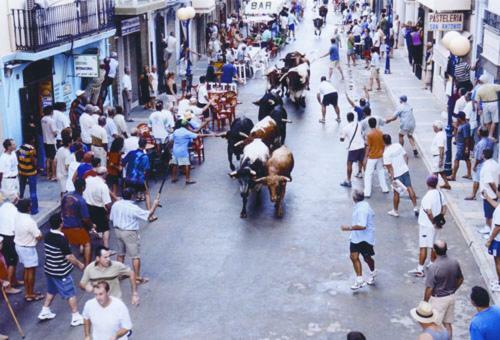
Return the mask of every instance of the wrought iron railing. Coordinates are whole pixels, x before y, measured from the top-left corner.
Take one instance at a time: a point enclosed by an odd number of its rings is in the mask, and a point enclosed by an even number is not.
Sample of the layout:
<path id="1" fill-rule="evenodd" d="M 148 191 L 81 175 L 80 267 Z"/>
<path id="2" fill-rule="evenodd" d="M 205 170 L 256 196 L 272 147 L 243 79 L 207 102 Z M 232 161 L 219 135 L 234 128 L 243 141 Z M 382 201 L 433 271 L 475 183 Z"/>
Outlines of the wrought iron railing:
<path id="1" fill-rule="evenodd" d="M 38 51 L 50 48 L 114 27 L 114 0 L 75 0 L 75 2 L 67 4 L 44 8 L 37 6 L 31 9 L 12 9 L 12 21 L 16 47 L 18 50 L 29 51 Z"/>

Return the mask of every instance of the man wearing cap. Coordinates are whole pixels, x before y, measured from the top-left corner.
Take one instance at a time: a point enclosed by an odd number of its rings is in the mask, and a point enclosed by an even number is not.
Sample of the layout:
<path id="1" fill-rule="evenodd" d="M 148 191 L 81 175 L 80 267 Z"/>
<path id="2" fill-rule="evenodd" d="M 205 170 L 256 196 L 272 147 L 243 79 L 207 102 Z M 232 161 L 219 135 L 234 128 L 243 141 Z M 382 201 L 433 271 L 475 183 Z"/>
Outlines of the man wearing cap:
<path id="1" fill-rule="evenodd" d="M 413 109 L 407 102 L 407 95 L 400 96 L 400 104 L 392 117 L 385 120 L 387 124 L 398 119 L 399 117 L 400 123 L 399 138 L 399 142 L 403 147 L 404 143 L 404 136 L 406 135 L 408 139 L 413 150 L 414 156 L 417 157 L 418 153 L 413 135 L 416 126 L 415 119 L 413 113 Z"/>
<path id="2" fill-rule="evenodd" d="M 105 128 L 106 124 L 106 117 L 101 115 L 98 119 L 98 124 L 94 125 L 91 130 L 92 150 L 95 156 L 101 160 L 101 166 L 106 167 L 107 159 L 108 137 L 107 132 Z"/>
<path id="3" fill-rule="evenodd" d="M 433 122 L 433 130 L 435 134 L 434 138 L 431 145 L 432 162 L 431 167 L 432 172 L 437 176 L 439 176 L 443 179 L 444 183 L 441 188 L 450 190 L 452 186 L 450 186 L 444 169 L 445 155 L 447 147 L 447 139 L 445 131 L 443 131 L 443 123 L 438 120 Z"/>
<path id="4" fill-rule="evenodd" d="M 438 324 L 437 319 L 436 311 L 429 302 L 421 301 L 417 307 L 410 310 L 410 314 L 415 321 L 419 323 L 422 328 L 422 332 L 417 339 L 421 340 L 446 340 L 451 339 L 448 335 L 447 330 L 442 326 Z"/>
<path id="5" fill-rule="evenodd" d="M 499 111 L 498 106 L 499 98 L 497 93 L 500 92 L 500 85 L 490 83 L 487 75 L 483 74 L 479 79 L 479 84 L 481 84 L 477 90 L 475 98 L 481 105 L 479 106 L 480 108 L 481 125 L 485 126 L 489 131 L 489 138 L 497 137 L 494 135 L 497 124 L 499 123 Z"/>
<path id="6" fill-rule="evenodd" d="M 441 324 L 447 329 L 450 340 L 452 337 L 452 324 L 454 320 L 455 308 L 455 292 L 459 289 L 463 282 L 464 278 L 458 261 L 447 256 L 447 243 L 441 240 L 435 242 L 433 249 L 437 257 L 433 264 L 429 266 L 426 272 L 427 277 L 425 283 L 426 287 L 424 295 L 424 301 L 429 302 L 435 308 L 437 317 L 436 323 Z"/>
<path id="7" fill-rule="evenodd" d="M 428 249 L 432 249 L 435 241 L 438 238 L 440 230 L 435 224 L 434 217 L 440 214 L 446 215 L 447 210 L 446 199 L 442 193 L 437 189 L 438 181 L 438 177 L 435 175 L 429 175 L 426 181 L 428 192 L 423 196 L 418 217 L 419 231 L 419 259 L 417 268 L 409 271 L 409 274 L 419 277 L 424 277 L 424 265 L 426 261 Z M 431 264 L 435 259 L 435 254 L 433 250 L 431 252 Z"/>
<path id="8" fill-rule="evenodd" d="M 82 142 L 86 145 L 89 150 L 92 144 L 92 140 L 91 133 L 92 129 L 95 124 L 95 122 L 92 116 L 94 109 L 93 105 L 87 104 L 84 111 L 81 115 L 79 119 L 79 123 L 81 131 L 81 138 Z"/>
<path id="9" fill-rule="evenodd" d="M 466 175 L 462 178 L 468 179 L 472 179 L 471 169 L 470 152 L 472 146 L 472 142 L 470 125 L 466 118 L 465 112 L 460 111 L 457 115 L 457 118 L 455 132 L 456 152 L 451 176 L 447 179 L 451 181 L 456 181 L 456 177 L 459 167 L 460 161 L 465 161 L 467 170 Z"/>

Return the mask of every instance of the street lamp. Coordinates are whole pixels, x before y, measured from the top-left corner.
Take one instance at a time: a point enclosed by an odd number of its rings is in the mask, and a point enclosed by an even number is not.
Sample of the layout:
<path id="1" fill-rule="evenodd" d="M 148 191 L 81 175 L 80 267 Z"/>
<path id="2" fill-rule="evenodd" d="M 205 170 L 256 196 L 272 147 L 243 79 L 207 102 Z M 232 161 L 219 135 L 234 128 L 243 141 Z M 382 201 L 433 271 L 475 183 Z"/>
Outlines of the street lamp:
<path id="1" fill-rule="evenodd" d="M 446 130 L 447 138 L 447 149 L 445 163 L 445 171 L 446 175 L 451 175 L 452 169 L 452 152 L 453 120 L 454 108 L 456 100 L 454 93 L 455 91 L 455 67 L 459 59 L 460 58 L 465 56 L 469 53 L 471 48 L 470 41 L 459 33 L 455 31 L 450 31 L 444 35 L 441 41 L 450 53 L 448 61 L 448 72 L 452 79 L 450 96 L 448 102 L 448 121 Z"/>
<path id="2" fill-rule="evenodd" d="M 194 18 L 196 14 L 196 10 L 190 6 L 188 7 L 182 7 L 177 10 L 176 15 L 180 22 L 184 25 L 185 31 L 185 40 L 184 45 L 181 52 L 181 58 L 184 57 L 187 63 L 186 72 L 186 83 L 187 81 L 186 88 L 187 92 L 189 92 L 191 88 L 192 84 L 192 72 L 191 67 L 192 65 L 191 58 L 187 50 L 189 47 L 189 30 L 190 20 Z M 188 56 L 183 54 L 188 53 Z"/>

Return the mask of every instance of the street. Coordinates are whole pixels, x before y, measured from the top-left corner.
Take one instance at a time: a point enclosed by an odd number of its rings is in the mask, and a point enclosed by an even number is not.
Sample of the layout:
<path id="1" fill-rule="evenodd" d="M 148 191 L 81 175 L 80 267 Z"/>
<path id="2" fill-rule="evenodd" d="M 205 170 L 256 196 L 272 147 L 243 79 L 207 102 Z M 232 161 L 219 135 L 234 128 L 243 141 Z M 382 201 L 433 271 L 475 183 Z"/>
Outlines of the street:
<path id="1" fill-rule="evenodd" d="M 340 224 L 350 224 L 352 208 L 351 191 L 338 185 L 345 177 L 346 144 L 339 141 L 339 131 L 346 122 L 345 115 L 351 109 L 344 96 L 350 82 L 354 81 L 354 96 L 357 100 L 370 75 L 361 62 L 350 72 L 345 64 L 345 43 L 340 50 L 346 81 L 335 71 L 333 81 L 339 92 L 342 123 L 336 124 L 333 109 L 329 107 L 325 125 L 319 124 L 320 107 L 315 98 L 320 78 L 328 73 L 328 58 L 316 59 L 328 50 L 334 16 L 329 14 L 328 24 L 320 39 L 314 38 L 311 12 L 308 8 L 305 20 L 298 28 L 297 41 L 290 44 L 286 51 L 299 50 L 311 59 L 311 90 L 307 94 L 306 110 L 297 109 L 288 101 L 286 108 L 293 123 L 288 125 L 286 144 L 294 153 L 295 165 L 284 202 L 284 218 L 277 219 L 266 188 L 258 195 L 250 195 L 248 219 L 240 219 L 241 200 L 237 181 L 229 178 L 225 139 L 209 138 L 205 140 L 206 161 L 191 172 L 196 184 L 187 187 L 182 180 L 174 184 L 167 182 L 161 199 L 163 206 L 157 213 L 159 220 L 143 227 L 141 237 L 142 271 L 151 281 L 140 287 L 141 304 L 138 308 L 130 306 L 129 282 L 123 281 L 124 300 L 130 309 L 134 327 L 132 339 L 344 339 L 349 330 L 361 331 L 370 339 L 415 339 L 419 328 L 408 312 L 423 299 L 424 279 L 408 276 L 406 272 L 416 266 L 418 251 L 418 226 L 408 197 L 402 199 L 399 219 L 386 215 L 392 207 L 392 194 L 383 194 L 375 179 L 372 197 L 368 200 L 375 212 L 376 237 L 375 258 L 378 274 L 375 286 L 367 286 L 353 293 L 350 288 L 355 277 L 349 257 L 349 233 L 340 231 Z M 484 284 L 478 268 L 459 230 L 450 215 L 442 233 L 449 246 L 449 255 L 459 259 L 466 281 L 458 292 L 454 328 L 454 339 L 467 339 L 469 321 L 475 312 L 468 299 L 471 286 Z M 58 315 L 54 320 L 40 323 L 36 320 L 42 302 L 25 304 L 21 294 L 10 298 L 28 339 L 83 339 L 83 327 L 71 328 L 69 308 L 58 296 L 52 309 Z M 251 104 L 264 93 L 265 80 L 258 78 L 239 88 L 239 113 L 257 121 L 257 107 Z M 425 179 L 428 172 L 423 162 L 410 156 L 410 171 L 419 201 L 425 192 Z M 384 91 L 371 92 L 372 113 L 387 118 L 395 108 Z M 0 330 L 17 340 L 18 335 L 6 308 L 1 307 Z M 39 266 L 36 286 L 40 290 L 45 291 L 43 269 Z M 398 123 L 393 123 L 383 129 L 396 139 Z M 91 298 L 91 294 L 79 294 L 79 310 Z M 362 187 L 362 180 L 354 179 L 353 187 Z M 75 269 L 73 275 L 75 281 L 82 275 Z M 151 185 L 154 194 L 160 183 Z M 135 117 L 146 119 L 148 113 Z M 413 94 L 407 93 L 411 105 Z M 412 150 L 405 144 L 409 156 Z"/>

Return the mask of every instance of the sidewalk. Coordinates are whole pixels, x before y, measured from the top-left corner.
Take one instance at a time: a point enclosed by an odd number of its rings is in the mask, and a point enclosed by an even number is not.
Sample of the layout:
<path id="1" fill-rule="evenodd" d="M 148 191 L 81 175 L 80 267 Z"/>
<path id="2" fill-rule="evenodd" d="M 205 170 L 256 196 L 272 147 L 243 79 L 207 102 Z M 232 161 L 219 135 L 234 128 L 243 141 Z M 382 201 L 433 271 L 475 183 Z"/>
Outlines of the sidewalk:
<path id="1" fill-rule="evenodd" d="M 394 57 L 391 61 L 391 75 L 383 75 L 382 81 L 390 98 L 395 105 L 399 104 L 399 97 L 404 94 L 408 96 L 408 102 L 413 108 L 417 126 L 415 136 L 421 156 L 428 169 L 430 169 L 431 159 L 430 148 L 434 135 L 432 128 L 433 121 L 441 119 L 441 112 L 447 110 L 433 94 L 423 88 L 423 83 L 414 76 L 403 49 L 395 50 Z M 482 200 L 478 195 L 475 201 L 465 201 L 464 198 L 470 194 L 472 189 L 472 181 L 461 178 L 465 171 L 465 164 L 462 163 L 458 173 L 456 182 L 451 182 L 452 190 L 443 190 L 447 200 L 450 211 L 462 233 L 489 288 L 489 282 L 497 279 L 493 257 L 489 255 L 485 246 L 485 241 L 477 231 L 477 228 L 482 227 L 485 222 L 483 215 Z M 494 293 L 490 292 L 495 302 L 500 304 L 500 293 Z M 445 126 L 448 123 L 444 121 Z"/>

